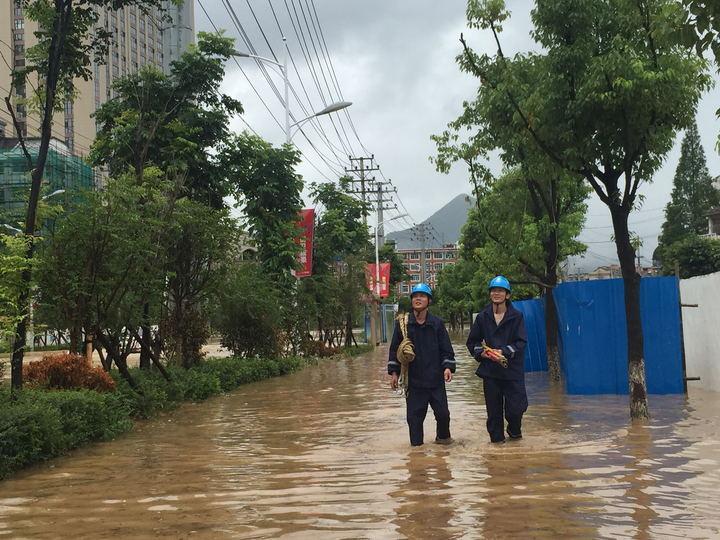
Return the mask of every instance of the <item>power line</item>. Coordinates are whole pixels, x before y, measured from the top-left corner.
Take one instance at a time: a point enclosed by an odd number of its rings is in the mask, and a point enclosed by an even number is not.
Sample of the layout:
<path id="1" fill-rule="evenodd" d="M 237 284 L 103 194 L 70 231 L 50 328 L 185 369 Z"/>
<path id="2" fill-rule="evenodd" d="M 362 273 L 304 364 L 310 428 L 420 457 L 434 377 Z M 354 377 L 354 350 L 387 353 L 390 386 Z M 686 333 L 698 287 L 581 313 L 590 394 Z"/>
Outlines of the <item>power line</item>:
<path id="1" fill-rule="evenodd" d="M 257 51 L 254 46 L 234 9 L 228 0 L 222 0 L 223 5 L 246 46 L 253 55 L 258 56 Z M 282 105 L 288 107 L 269 74 L 266 67 L 262 61 L 255 57 L 255 62 L 271 88 Z M 342 174 L 329 163 L 333 158 L 329 158 L 319 150 L 309 138 L 302 128 L 298 128 L 300 132 L 313 149 L 321 158 L 334 174 Z M 295 121 L 295 116 L 289 111 L 290 117 Z M 343 167 L 342 163 L 339 163 L 339 167 Z M 273 52 L 271 48 L 272 55 L 275 56 Z"/>
<path id="2" fill-rule="evenodd" d="M 283 129 L 282 125 L 275 116 L 250 79 L 235 56 L 233 59 L 250 86 L 267 111 L 280 128 Z M 198 0 L 198 3 L 210 23 L 217 33 L 220 34 L 220 31 L 210 16 L 202 1 L 203 0 Z M 308 157 L 303 154 L 304 159 L 324 178 L 329 181 L 331 181 L 329 177 L 318 168 Z M 249 126 L 244 119 L 242 120 Z M 257 134 L 255 130 L 252 131 Z"/>

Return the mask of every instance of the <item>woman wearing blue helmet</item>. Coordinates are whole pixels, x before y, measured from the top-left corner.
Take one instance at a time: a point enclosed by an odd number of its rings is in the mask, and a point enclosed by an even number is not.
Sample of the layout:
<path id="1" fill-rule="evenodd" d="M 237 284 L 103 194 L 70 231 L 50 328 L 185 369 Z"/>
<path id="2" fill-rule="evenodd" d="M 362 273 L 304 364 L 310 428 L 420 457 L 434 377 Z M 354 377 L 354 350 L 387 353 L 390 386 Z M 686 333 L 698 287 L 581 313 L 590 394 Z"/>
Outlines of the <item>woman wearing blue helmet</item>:
<path id="1" fill-rule="evenodd" d="M 428 405 L 432 407 L 437 424 L 436 443 L 447 444 L 451 443 L 450 428 L 450 415 L 445 386 L 445 382 L 450 382 L 455 371 L 455 358 L 449 336 L 442 320 L 427 311 L 433 296 L 432 288 L 423 282 L 414 286 L 411 291 L 412 313 L 407 315 L 406 336 L 401 329 L 400 321 L 396 322 L 393 337 L 390 345 L 388 363 L 388 372 L 391 376 L 391 388 L 397 389 L 402 366 L 398 356 L 398 350 L 405 337 L 411 340 L 415 358 L 407 366 L 408 371 L 407 406 L 407 417 L 411 446 L 423 445 L 423 423 L 427 413 Z"/>
<path id="2" fill-rule="evenodd" d="M 506 277 L 499 275 L 490 280 L 488 287 L 490 302 L 476 317 L 467 340 L 467 348 L 479 363 L 476 374 L 483 379 L 483 385 L 487 414 L 487 429 L 492 443 L 505 443 L 504 423 L 507 419 L 507 434 L 512 439 L 520 439 L 522 435 L 521 427 L 522 417 L 528 405 L 524 379 L 524 349 L 527 342 L 527 336 L 522 313 L 512 306 L 510 301 L 511 285 Z"/>

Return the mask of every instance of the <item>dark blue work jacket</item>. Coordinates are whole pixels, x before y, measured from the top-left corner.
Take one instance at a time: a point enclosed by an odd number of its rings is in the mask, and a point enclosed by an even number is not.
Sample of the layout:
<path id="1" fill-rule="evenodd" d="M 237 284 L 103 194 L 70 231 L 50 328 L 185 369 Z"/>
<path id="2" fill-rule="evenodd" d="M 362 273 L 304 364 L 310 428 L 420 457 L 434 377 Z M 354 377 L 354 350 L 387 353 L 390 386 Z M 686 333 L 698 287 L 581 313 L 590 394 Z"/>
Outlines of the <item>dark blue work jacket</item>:
<path id="1" fill-rule="evenodd" d="M 466 344 L 470 354 L 480 363 L 476 373 L 479 377 L 515 380 L 524 379 L 524 351 L 527 341 L 527 335 L 525 327 L 523 314 L 508 302 L 507 311 L 499 325 L 495 322 L 492 303 L 485 307 L 477 316 L 472 327 Z M 507 368 L 491 360 L 480 357 L 483 339 L 490 348 L 501 349 L 508 362 Z"/>
<path id="2" fill-rule="evenodd" d="M 434 388 L 444 383 L 443 373 L 446 368 L 454 373 L 456 367 L 454 354 L 448 333 L 441 318 L 428 313 L 424 324 L 417 324 L 413 313 L 410 313 L 408 323 L 408 336 L 414 345 L 415 358 L 409 365 L 409 386 L 420 388 Z M 402 339 L 399 323 L 396 321 L 389 352 L 388 367 L 388 374 L 400 373 L 402 367 L 397 359 L 397 350 Z"/>

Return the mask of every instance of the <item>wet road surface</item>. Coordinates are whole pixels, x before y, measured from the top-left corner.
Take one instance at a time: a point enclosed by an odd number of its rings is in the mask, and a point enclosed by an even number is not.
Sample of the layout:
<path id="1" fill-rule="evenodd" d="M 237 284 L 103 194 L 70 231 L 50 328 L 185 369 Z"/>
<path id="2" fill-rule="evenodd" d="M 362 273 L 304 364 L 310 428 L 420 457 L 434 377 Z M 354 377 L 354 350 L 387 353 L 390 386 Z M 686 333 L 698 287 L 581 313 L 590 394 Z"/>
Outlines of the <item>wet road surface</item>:
<path id="1" fill-rule="evenodd" d="M 683 396 L 650 396 L 652 419 L 647 425 L 630 425 L 626 396 L 566 396 L 550 387 L 545 374 L 527 375 L 530 408 L 524 422 L 525 439 L 498 446 L 488 443 L 481 383 L 473 374 L 475 362 L 457 347 L 459 364 L 455 380 L 448 387 L 454 444 L 449 447 L 435 445 L 432 413 L 426 422 L 425 446 L 409 447 L 403 401 L 387 388 L 384 351 L 350 360 L 327 361 L 296 374 L 246 386 L 233 393 L 198 404 L 189 404 L 159 419 L 139 424 L 132 433 L 112 442 L 93 445 L 0 482 L 0 538 L 309 538 L 314 539 L 367 538 L 720 538 L 720 394 L 691 390 L 688 400 Z"/>

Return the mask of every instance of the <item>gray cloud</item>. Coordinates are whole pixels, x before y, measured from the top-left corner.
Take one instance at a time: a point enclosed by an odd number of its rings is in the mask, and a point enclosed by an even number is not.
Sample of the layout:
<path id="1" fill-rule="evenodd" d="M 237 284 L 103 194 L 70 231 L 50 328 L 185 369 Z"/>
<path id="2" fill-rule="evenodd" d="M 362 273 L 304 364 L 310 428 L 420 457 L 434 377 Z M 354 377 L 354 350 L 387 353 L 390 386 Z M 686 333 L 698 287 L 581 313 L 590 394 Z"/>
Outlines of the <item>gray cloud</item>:
<path id="1" fill-rule="evenodd" d="M 385 175 L 392 179 L 413 220 L 421 221 L 455 196 L 470 191 L 466 172 L 460 165 L 448 175 L 437 174 L 428 159 L 435 151 L 429 135 L 441 132 L 447 123 L 460 113 L 463 99 L 471 99 L 476 89 L 476 81 L 459 71 L 454 60 L 461 48 L 458 39 L 462 31 L 477 50 L 493 51 L 493 42 L 487 33 L 467 29 L 465 25 L 465 3 L 460 1 L 440 2 L 429 0 L 394 2 L 375 0 L 352 2 L 314 0 L 344 97 L 354 103 L 350 111 L 360 137 L 367 149 L 373 152 Z M 679 139 L 652 183 L 641 190 L 646 196 L 644 208 L 630 220 L 634 231 L 645 238 L 641 254 L 649 259 L 656 243 L 679 154 Z M 229 63 L 224 89 L 242 101 L 246 109 L 245 120 L 266 139 L 278 144 L 283 141 L 283 132 L 264 108 L 234 63 Z M 581 237 L 589 243 L 591 254 L 578 264 L 584 267 L 606 263 L 615 258 L 607 209 L 593 197 L 591 201 L 587 229 Z M 523 0 L 508 2 L 513 15 L 502 34 L 507 53 L 522 52 L 535 47 L 530 36 L 529 2 Z M 698 122 L 711 173 L 720 175 L 720 158 L 713 149 L 719 126 L 714 113 L 720 101 L 720 91 L 716 88 L 703 99 L 698 114 Z M 321 109 L 322 104 L 287 13 L 285 0 L 271 0 L 315 110 Z M 282 106 L 252 62 L 243 58 L 242 66 L 281 124 L 283 116 Z M 250 0 L 276 54 L 282 59 L 281 36 L 267 2 Z M 232 5 L 260 55 L 271 55 L 245 2 L 233 1 Z M 220 1 L 204 0 L 204 4 L 217 25 L 226 28 L 229 35 L 239 37 Z M 299 135 L 293 140 L 308 158 L 329 177 L 334 178 L 328 167 Z M 326 119 L 319 120 L 341 156 L 345 154 L 331 123 Z M 299 168 L 307 182 L 325 179 L 305 161 Z M 325 155 L 332 153 L 314 131 L 309 127 L 305 132 Z M 196 27 L 201 30 L 212 29 L 199 7 L 196 11 Z M 346 124 L 353 152 L 360 155 L 363 151 Z M 305 100 L 298 78 L 291 66 L 291 82 Z M 287 6 L 291 7 L 307 6 L 304 0 L 287 0 Z M 304 116 L 291 96 L 291 106 L 299 118 Z M 389 229 L 403 228 L 403 221 L 390 224 Z M 281 77 L 274 76 L 275 83 L 282 92 Z M 235 129 L 243 129 L 243 124 L 238 120 L 232 124 Z M 500 162 L 492 160 L 492 167 L 499 172 Z"/>

